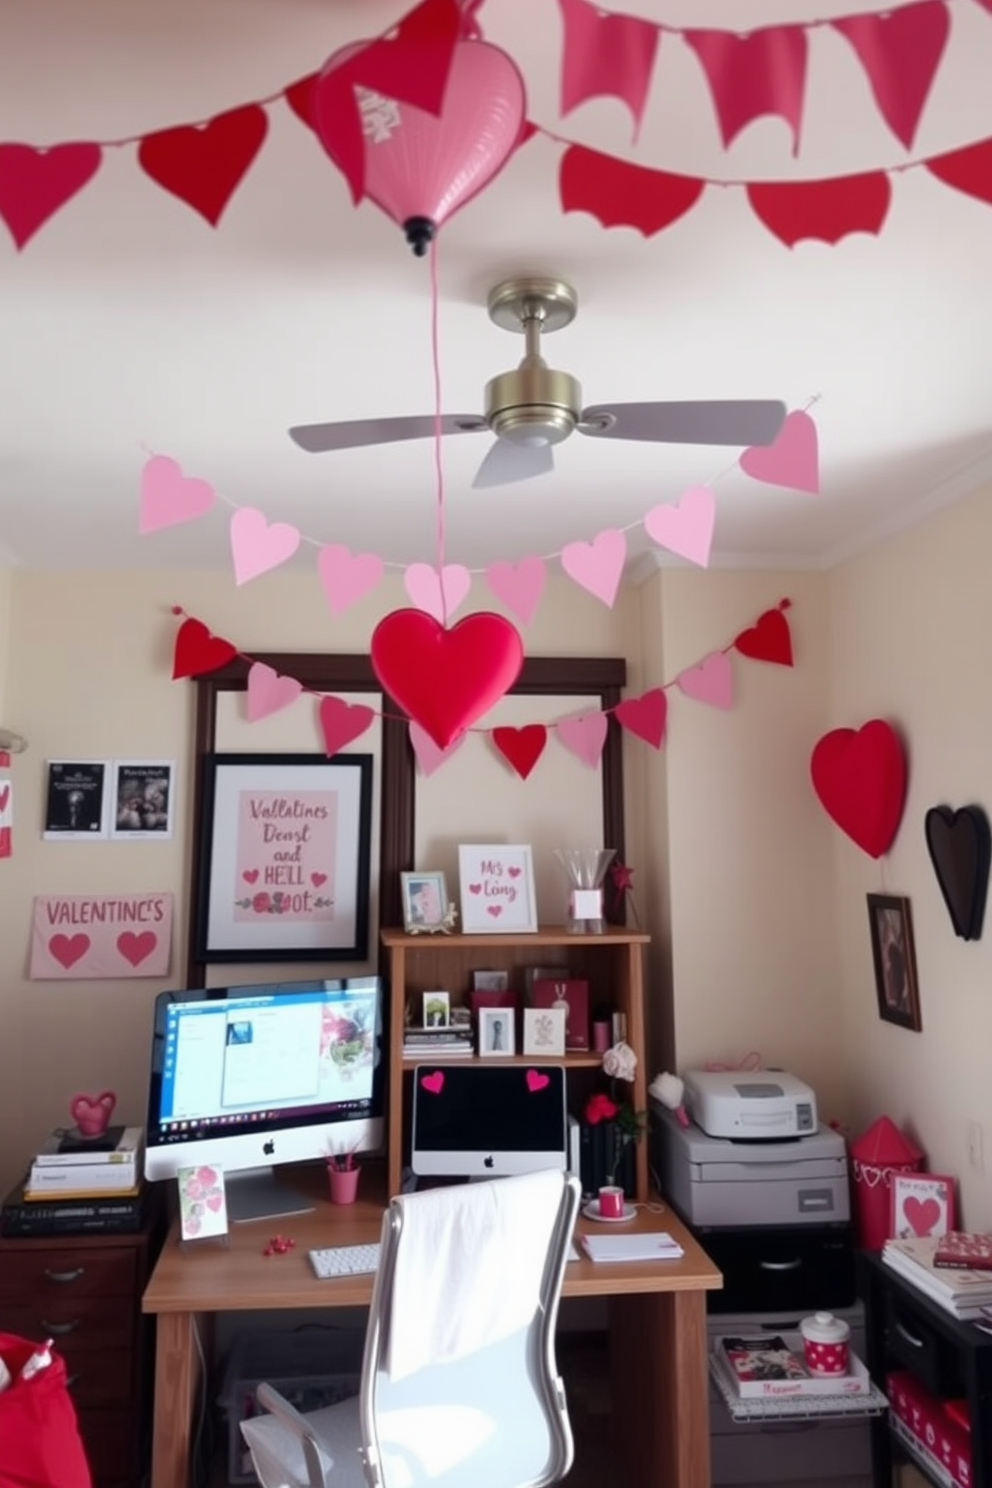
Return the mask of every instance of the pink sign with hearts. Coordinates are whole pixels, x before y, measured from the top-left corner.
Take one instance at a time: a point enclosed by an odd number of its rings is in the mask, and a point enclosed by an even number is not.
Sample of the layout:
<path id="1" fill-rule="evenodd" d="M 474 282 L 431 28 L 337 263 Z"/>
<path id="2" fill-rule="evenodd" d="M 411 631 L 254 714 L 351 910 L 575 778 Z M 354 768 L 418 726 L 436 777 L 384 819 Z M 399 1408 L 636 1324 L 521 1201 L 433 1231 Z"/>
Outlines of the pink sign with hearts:
<path id="1" fill-rule="evenodd" d="M 531 847 L 526 845 L 473 845 L 459 845 L 459 872 L 462 925 L 465 933 L 516 933 L 537 931 L 537 921 Z"/>
<path id="2" fill-rule="evenodd" d="M 41 896 L 34 899 L 29 976 L 35 980 L 94 979 L 168 976 L 170 965 L 173 910 L 172 893 L 145 893 L 111 896 Z"/>

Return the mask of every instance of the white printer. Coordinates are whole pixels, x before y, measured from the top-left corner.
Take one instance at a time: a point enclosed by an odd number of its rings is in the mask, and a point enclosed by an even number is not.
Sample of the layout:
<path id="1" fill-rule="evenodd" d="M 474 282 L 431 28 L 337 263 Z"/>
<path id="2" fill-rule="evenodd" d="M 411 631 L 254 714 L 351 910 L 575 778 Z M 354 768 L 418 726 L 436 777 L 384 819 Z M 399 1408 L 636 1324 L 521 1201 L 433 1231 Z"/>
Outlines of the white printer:
<path id="1" fill-rule="evenodd" d="M 684 1074 L 684 1107 L 703 1132 L 715 1137 L 752 1140 L 806 1136 L 816 1132 L 818 1124 L 815 1095 L 810 1087 L 792 1075 L 778 1069 L 755 1071 L 729 1070 L 690 1070 Z"/>

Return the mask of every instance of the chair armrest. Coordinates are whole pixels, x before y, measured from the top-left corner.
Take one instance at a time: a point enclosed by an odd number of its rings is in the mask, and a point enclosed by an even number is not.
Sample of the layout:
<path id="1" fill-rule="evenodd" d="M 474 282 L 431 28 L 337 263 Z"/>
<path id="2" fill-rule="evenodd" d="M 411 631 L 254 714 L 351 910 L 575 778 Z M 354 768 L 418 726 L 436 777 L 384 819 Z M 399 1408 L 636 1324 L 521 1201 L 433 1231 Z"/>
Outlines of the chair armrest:
<path id="1" fill-rule="evenodd" d="M 311 1488 L 326 1488 L 328 1470 L 334 1465 L 322 1448 L 312 1427 L 304 1416 L 270 1384 L 263 1382 L 256 1388 L 256 1399 L 259 1405 L 279 1419 L 285 1427 L 299 1437 L 302 1446 Z"/>

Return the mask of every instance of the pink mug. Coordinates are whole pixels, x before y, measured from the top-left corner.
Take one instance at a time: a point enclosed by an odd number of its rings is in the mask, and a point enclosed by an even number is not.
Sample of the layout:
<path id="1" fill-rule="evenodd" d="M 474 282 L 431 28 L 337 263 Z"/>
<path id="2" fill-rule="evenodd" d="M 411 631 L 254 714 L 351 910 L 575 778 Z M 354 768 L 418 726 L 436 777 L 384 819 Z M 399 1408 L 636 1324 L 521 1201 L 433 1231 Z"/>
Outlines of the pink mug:
<path id="1" fill-rule="evenodd" d="M 614 1185 L 607 1185 L 599 1188 L 598 1201 L 599 1214 L 604 1218 L 613 1219 L 621 1219 L 624 1214 L 624 1193 L 621 1187 Z"/>

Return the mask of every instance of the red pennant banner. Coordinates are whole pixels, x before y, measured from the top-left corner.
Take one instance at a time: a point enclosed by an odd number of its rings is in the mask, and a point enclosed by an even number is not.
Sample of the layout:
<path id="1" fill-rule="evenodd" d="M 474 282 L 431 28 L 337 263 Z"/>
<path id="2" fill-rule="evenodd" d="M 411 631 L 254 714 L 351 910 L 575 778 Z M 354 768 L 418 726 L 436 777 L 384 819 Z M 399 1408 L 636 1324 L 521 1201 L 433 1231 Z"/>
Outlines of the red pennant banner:
<path id="1" fill-rule="evenodd" d="M 667 698 L 663 688 L 653 688 L 638 697 L 626 699 L 615 707 L 615 717 L 622 726 L 656 748 L 660 748 L 664 738 L 667 713 Z"/>
<path id="2" fill-rule="evenodd" d="M 310 74 L 290 85 L 284 90 L 283 95 L 287 104 L 300 121 L 310 129 L 315 130 L 313 110 L 313 93 L 319 74 L 315 72 Z"/>
<path id="3" fill-rule="evenodd" d="M 951 21 L 943 0 L 923 0 L 891 12 L 848 16 L 832 22 L 833 27 L 849 41 L 863 66 L 879 109 L 890 128 L 906 149 L 910 149 L 948 38 Z"/>
<path id="4" fill-rule="evenodd" d="M 176 634 L 174 653 L 173 680 L 191 677 L 215 670 L 231 661 L 237 654 L 236 648 L 229 642 L 222 638 L 214 636 L 202 622 L 193 618 L 186 618 Z"/>
<path id="5" fill-rule="evenodd" d="M 203 125 L 180 127 L 148 135 L 139 144 L 138 157 L 142 169 L 162 187 L 187 203 L 212 225 L 216 226 L 229 200 L 260 149 L 267 133 L 268 116 L 258 104 L 250 104 L 217 116 Z"/>
<path id="6" fill-rule="evenodd" d="M 646 169 L 573 144 L 565 151 L 560 164 L 559 187 L 563 211 L 585 211 L 596 217 L 604 227 L 632 226 L 648 237 L 671 225 L 691 209 L 703 191 L 705 183 L 698 179 Z"/>
<path id="7" fill-rule="evenodd" d="M 926 167 L 937 179 L 968 195 L 992 204 L 992 138 L 926 161 Z"/>
<path id="8" fill-rule="evenodd" d="M 756 31 L 747 36 L 710 30 L 684 31 L 684 39 L 695 51 L 706 74 L 718 119 L 724 147 L 728 148 L 744 127 L 763 115 L 778 115 L 790 126 L 793 136 L 793 154 L 798 154 L 800 126 L 805 91 L 807 39 L 802 26 L 779 26 Z"/>
<path id="9" fill-rule="evenodd" d="M 783 611 L 789 607 L 789 601 L 784 600 L 779 607 L 765 611 L 753 626 L 742 631 L 737 635 L 733 644 L 739 653 L 749 658 L 790 667 L 794 664 L 790 627 Z"/>
<path id="10" fill-rule="evenodd" d="M 10 230 L 18 249 L 22 248 L 42 225 L 86 185 L 99 168 L 102 158 L 101 146 L 93 143 L 66 143 L 43 149 L 21 144 L 0 144 L 0 214 Z"/>
<path id="11" fill-rule="evenodd" d="M 891 193 L 890 183 L 884 171 L 870 174 L 810 182 L 760 183 L 748 184 L 746 191 L 753 210 L 766 227 L 788 247 L 803 239 L 818 239 L 831 244 L 854 232 L 879 233 L 887 214 Z"/>
<path id="12" fill-rule="evenodd" d="M 559 0 L 565 35 L 561 85 L 561 114 L 566 115 L 588 99 L 599 96 L 615 96 L 626 104 L 634 120 L 636 138 L 646 104 L 651 76 L 660 39 L 660 32 L 654 24 L 631 16 L 604 13 L 586 0 Z"/>
<path id="13" fill-rule="evenodd" d="M 527 778 L 543 753 L 547 740 L 547 728 L 540 724 L 532 724 L 519 728 L 504 726 L 495 727 L 492 731 L 492 738 L 495 746 L 522 779 Z"/>

